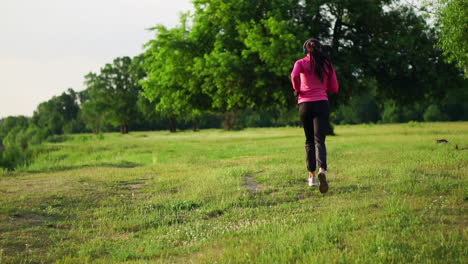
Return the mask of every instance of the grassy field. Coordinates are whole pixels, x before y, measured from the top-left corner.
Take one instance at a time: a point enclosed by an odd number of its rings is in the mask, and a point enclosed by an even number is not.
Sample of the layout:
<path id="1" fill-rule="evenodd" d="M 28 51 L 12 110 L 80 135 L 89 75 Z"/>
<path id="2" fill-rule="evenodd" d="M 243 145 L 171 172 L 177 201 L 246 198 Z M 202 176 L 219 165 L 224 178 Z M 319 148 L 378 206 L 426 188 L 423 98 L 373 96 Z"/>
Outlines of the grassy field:
<path id="1" fill-rule="evenodd" d="M 206 130 L 198 132 L 141 132 L 124 135 L 113 133 L 102 135 L 73 135 L 58 143 L 47 143 L 43 152 L 28 166 L 0 177 L 0 263 L 259 263 L 468 263 L 467 201 L 468 149 L 456 150 L 455 143 L 459 148 L 468 147 L 468 123 L 417 123 L 389 125 L 336 126 L 337 136 L 327 138 L 330 191 L 323 195 L 318 190 L 307 186 L 304 152 L 304 136 L 301 128 L 271 128 L 236 131 Z M 449 144 L 437 144 L 436 139 L 447 139 Z"/>

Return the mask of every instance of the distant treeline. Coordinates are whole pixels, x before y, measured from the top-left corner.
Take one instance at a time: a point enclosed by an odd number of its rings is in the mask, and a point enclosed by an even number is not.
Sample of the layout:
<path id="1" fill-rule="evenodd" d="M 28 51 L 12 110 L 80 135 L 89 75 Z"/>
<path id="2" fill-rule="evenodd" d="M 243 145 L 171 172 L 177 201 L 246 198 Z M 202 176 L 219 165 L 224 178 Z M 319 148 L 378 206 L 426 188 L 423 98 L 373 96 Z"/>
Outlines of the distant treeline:
<path id="1" fill-rule="evenodd" d="M 22 116 L 8 117 L 0 121 L 0 167 L 12 169 L 32 158 L 38 150 L 34 147 L 44 140 L 57 140 L 60 135 L 68 133 L 99 133 L 109 131 L 163 130 L 216 128 L 237 129 L 248 127 L 286 126 L 300 125 L 296 102 L 292 92 L 289 76 L 294 62 L 303 56 L 301 52 L 303 40 L 314 37 L 326 44 L 337 72 L 340 84 L 340 94 L 329 97 L 332 110 L 331 121 L 336 124 L 385 123 L 416 121 L 445 121 L 468 120 L 468 82 L 461 71 L 451 64 L 446 63 L 441 50 L 437 48 L 438 30 L 432 27 L 411 8 L 397 1 L 382 0 L 368 1 L 298 1 L 205 0 L 194 2 L 194 13 L 182 15 L 179 26 L 168 28 L 161 25 L 154 27 L 155 37 L 146 44 L 144 53 L 134 57 L 120 57 L 105 65 L 97 72 L 85 75 L 86 90 L 78 92 L 71 89 L 40 104 L 31 118 Z"/>

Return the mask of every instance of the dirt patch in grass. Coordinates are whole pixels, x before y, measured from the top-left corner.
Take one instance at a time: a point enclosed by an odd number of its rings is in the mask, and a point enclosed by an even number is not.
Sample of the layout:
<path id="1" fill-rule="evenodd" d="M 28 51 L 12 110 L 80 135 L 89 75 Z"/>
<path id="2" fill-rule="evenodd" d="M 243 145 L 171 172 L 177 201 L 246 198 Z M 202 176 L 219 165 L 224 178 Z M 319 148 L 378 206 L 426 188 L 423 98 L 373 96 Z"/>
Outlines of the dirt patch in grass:
<path id="1" fill-rule="evenodd" d="M 248 174 L 244 176 L 244 183 L 242 186 L 250 191 L 254 194 L 256 194 L 266 188 L 265 187 L 265 186 L 256 182 L 255 178 L 252 175 Z"/>

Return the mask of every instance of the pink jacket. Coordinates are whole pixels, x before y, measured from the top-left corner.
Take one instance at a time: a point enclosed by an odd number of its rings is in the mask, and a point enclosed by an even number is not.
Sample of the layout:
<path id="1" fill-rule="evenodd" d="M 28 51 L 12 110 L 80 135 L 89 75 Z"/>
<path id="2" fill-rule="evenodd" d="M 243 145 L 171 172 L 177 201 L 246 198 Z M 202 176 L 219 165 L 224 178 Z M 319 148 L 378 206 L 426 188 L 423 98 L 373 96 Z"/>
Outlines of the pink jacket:
<path id="1" fill-rule="evenodd" d="M 319 78 L 315 73 L 315 71 L 311 71 L 310 62 L 310 57 L 309 55 L 295 62 L 294 68 L 291 74 L 291 78 L 292 84 L 294 90 L 299 93 L 298 100 L 298 104 L 305 102 L 317 101 L 324 100 L 328 100 L 327 90 L 336 94 L 339 90 L 339 86 L 335 71 L 332 65 L 330 72 L 324 74 L 323 82 L 321 82 Z"/>

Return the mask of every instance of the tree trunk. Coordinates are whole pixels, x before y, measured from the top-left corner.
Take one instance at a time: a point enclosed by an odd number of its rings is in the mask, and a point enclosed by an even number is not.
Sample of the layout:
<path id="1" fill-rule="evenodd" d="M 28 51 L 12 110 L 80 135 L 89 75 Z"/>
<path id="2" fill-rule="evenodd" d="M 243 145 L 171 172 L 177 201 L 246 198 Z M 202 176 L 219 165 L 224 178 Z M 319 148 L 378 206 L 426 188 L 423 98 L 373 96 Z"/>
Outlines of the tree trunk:
<path id="1" fill-rule="evenodd" d="M 176 118 L 174 117 L 170 117 L 169 120 L 169 128 L 170 132 L 175 133 L 177 129 L 177 125 Z"/>
<path id="2" fill-rule="evenodd" d="M 333 15 L 337 16 L 336 17 L 336 21 L 333 29 L 333 33 L 332 46 L 333 54 L 338 54 L 339 46 L 339 41 L 341 37 L 342 32 L 342 28 L 343 22 L 342 23 L 343 12 L 343 8 L 341 7 L 337 7 L 337 13 Z"/>
<path id="3" fill-rule="evenodd" d="M 194 132 L 195 132 L 199 131 L 198 124 L 198 120 L 192 120 L 192 128 Z"/>
<path id="4" fill-rule="evenodd" d="M 239 126 L 236 112 L 235 111 L 231 111 L 229 112 L 225 112 L 224 114 L 224 118 L 223 125 L 224 129 L 228 130 L 239 129 Z"/>
<path id="5" fill-rule="evenodd" d="M 128 125 L 129 124 L 126 123 L 122 124 L 120 128 L 120 132 L 123 134 L 128 134 Z"/>
<path id="6" fill-rule="evenodd" d="M 101 133 L 101 130 L 104 117 L 104 113 L 99 113 L 95 120 L 90 121 L 93 127 L 92 129 L 94 133 L 98 135 L 99 134 Z"/>

